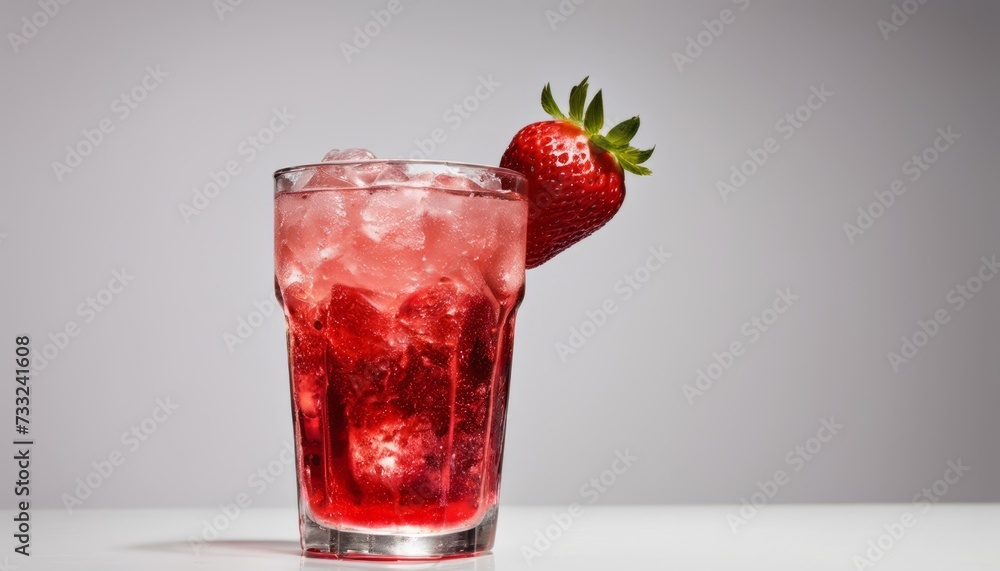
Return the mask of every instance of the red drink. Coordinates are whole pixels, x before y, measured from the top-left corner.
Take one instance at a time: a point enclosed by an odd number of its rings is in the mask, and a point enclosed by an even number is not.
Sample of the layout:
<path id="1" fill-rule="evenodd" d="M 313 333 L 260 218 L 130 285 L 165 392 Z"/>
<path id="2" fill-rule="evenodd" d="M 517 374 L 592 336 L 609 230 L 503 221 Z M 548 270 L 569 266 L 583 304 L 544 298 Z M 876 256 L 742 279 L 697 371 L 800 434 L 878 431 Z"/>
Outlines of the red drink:
<path id="1" fill-rule="evenodd" d="M 304 548 L 344 555 L 367 556 L 436 556 L 480 551 L 492 544 L 502 453 L 515 312 L 523 294 L 527 204 L 519 191 L 523 180 L 516 173 L 482 167 L 447 167 L 443 165 L 376 162 L 287 169 L 276 174 L 276 284 L 286 315 Z M 462 533 L 478 537 L 472 545 L 399 552 L 399 543 L 384 539 L 403 536 L 433 538 Z M 372 535 L 383 539 L 386 549 L 370 549 Z"/>

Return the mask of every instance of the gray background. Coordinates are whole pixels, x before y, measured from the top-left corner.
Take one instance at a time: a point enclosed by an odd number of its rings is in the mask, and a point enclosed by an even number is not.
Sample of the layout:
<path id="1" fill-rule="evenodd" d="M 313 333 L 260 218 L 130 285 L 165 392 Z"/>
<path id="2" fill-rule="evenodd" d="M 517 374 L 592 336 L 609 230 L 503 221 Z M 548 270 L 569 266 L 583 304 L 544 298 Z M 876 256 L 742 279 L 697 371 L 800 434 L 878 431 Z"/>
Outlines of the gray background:
<path id="1" fill-rule="evenodd" d="M 536 99 L 546 81 L 563 103 L 571 86 L 589 73 L 594 90 L 604 86 L 608 120 L 642 114 L 638 145 L 657 145 L 650 178 L 630 177 L 622 212 L 599 233 L 528 275 L 527 295 L 519 314 L 502 499 L 511 504 L 582 502 L 581 486 L 611 467 L 617 450 L 639 457 L 598 500 L 602 503 L 738 503 L 781 468 L 792 474 L 771 502 L 907 501 L 944 474 L 950 459 L 972 468 L 945 496 L 948 501 L 1000 501 L 998 345 L 1000 330 L 1000 280 L 990 281 L 958 312 L 944 296 L 976 273 L 981 257 L 1000 253 L 1000 199 L 993 171 L 998 159 L 998 3 L 930 0 L 885 40 L 876 22 L 893 14 L 890 0 L 839 2 L 584 2 L 553 28 L 545 12 L 560 10 L 558 1 L 474 3 L 409 1 L 350 62 L 341 50 L 388 2 L 244 2 L 221 17 L 210 2 L 71 2 L 15 52 L 8 41 L 0 50 L 4 190 L 0 202 L 0 351 L 12 355 L 14 335 L 30 333 L 36 353 L 71 320 L 81 331 L 32 381 L 33 495 L 36 505 L 56 507 L 115 449 L 126 459 L 83 503 L 85 507 L 216 506 L 252 489 L 247 477 L 276 459 L 291 434 L 282 321 L 274 312 L 230 353 L 223 339 L 262 302 L 272 301 L 272 170 L 319 159 L 331 147 L 364 146 L 383 156 L 408 156 L 438 127 L 447 135 L 430 157 L 495 164 L 517 128 L 544 117 Z M 903 165 L 949 125 L 961 138 L 852 245 L 842 228 L 902 174 Z M 740 190 L 723 201 L 715 185 L 770 136 L 780 147 Z M 690 404 L 681 389 L 736 340 L 748 348 L 713 386 Z M 896 373 L 887 356 L 941 307 L 952 319 Z M 51 166 L 107 116 L 116 129 L 60 183 Z M 233 159 L 242 173 L 188 223 L 178 209 Z M 744 322 L 771 305 L 778 287 L 800 297 L 755 344 L 740 331 Z M 112 111 L 112 101 L 141 82 L 148 65 L 170 74 L 124 121 Z M 680 69 L 672 57 L 726 8 L 736 16 L 694 61 Z M 267 126 L 274 107 L 296 116 L 251 163 L 237 151 L 241 141 Z M 136 278 L 89 324 L 76 311 L 123 267 Z M 556 347 L 609 298 L 619 309 L 563 362 Z M 822 85 L 833 94 L 787 142 L 774 125 Z M 831 416 L 845 427 L 796 473 L 786 458 Z M 614 287 L 660 245 L 673 257 L 627 300 Z M 180 407 L 132 452 L 119 436 L 151 414 L 159 397 Z M 474 94 L 480 75 L 500 84 L 457 128 L 443 113 Z M 284 471 L 254 499 L 254 506 L 288 506 L 294 503 L 294 478 Z M 0 3 L 1 31 L 18 33 L 37 2 Z M 13 394 L 0 400 L 0 428 L 12 435 Z M 11 490 L 13 470 L 0 468 L 0 489 Z"/>

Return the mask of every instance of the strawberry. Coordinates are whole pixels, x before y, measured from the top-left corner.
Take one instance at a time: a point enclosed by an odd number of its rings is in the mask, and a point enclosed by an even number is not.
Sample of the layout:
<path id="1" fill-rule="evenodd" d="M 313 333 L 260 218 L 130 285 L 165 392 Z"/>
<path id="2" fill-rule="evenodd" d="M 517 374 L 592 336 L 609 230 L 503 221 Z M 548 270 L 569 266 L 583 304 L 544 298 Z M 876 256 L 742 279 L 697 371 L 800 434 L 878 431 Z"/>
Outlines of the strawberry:
<path id="1" fill-rule="evenodd" d="M 550 85 L 544 87 L 541 97 L 542 108 L 555 120 L 531 123 L 516 134 L 503 155 L 499 166 L 521 172 L 528 180 L 527 194 L 529 205 L 527 255 L 526 264 L 528 268 L 536 267 L 597 230 L 609 221 L 621 207 L 625 195 L 624 170 L 640 175 L 649 175 L 652 171 L 640 165 L 651 157 L 653 149 L 639 150 L 629 145 L 640 124 L 638 115 L 626 120 L 614 127 L 605 136 L 600 134 L 604 122 L 602 92 L 598 91 L 584 112 L 589 77 L 571 89 L 569 116 L 563 114 L 552 97 Z"/>

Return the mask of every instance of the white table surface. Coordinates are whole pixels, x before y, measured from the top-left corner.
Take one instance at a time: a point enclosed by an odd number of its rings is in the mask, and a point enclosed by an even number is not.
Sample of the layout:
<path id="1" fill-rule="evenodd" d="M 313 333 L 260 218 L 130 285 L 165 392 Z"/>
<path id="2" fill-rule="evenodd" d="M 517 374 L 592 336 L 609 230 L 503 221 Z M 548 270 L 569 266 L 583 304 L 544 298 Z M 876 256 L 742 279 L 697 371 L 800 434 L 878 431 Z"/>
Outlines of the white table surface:
<path id="1" fill-rule="evenodd" d="M 295 510 L 250 509 L 243 512 L 219 537 L 196 554 L 187 538 L 200 530 L 202 522 L 220 514 L 218 510 L 167 509 L 149 510 L 81 510 L 71 515 L 62 510 L 37 510 L 32 513 L 30 558 L 13 553 L 12 510 L 2 511 L 5 552 L 0 555 L 0 570 L 150 570 L 200 569 L 274 570 L 373 569 L 509 571 L 514 570 L 736 570 L 797 571 L 865 569 L 923 571 L 1000 570 L 1000 504 L 936 504 L 922 514 L 920 507 L 909 504 L 766 506 L 735 534 L 725 518 L 736 506 L 587 506 L 563 535 L 529 561 L 523 547 L 532 547 L 538 532 L 553 522 L 552 515 L 566 511 L 566 507 L 501 507 L 497 544 L 491 555 L 442 562 L 397 564 L 335 561 L 301 557 L 298 544 Z M 871 567 L 854 557 L 865 557 L 873 542 L 907 512 L 915 517 L 899 539 L 881 538 L 888 550 Z"/>

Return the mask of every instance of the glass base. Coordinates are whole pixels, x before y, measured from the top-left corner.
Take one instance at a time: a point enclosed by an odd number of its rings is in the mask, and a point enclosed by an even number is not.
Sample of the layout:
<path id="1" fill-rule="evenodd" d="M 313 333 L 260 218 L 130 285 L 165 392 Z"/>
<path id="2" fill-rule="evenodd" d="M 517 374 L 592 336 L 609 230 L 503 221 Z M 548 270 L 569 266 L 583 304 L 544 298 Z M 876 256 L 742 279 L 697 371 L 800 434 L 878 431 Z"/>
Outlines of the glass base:
<path id="1" fill-rule="evenodd" d="M 383 534 L 341 530 L 325 527 L 314 521 L 306 514 L 300 514 L 300 527 L 302 547 L 306 554 L 311 556 L 350 559 L 434 559 L 471 556 L 490 550 L 494 544 L 497 514 L 497 506 L 492 506 L 479 524 L 471 529 L 442 533 L 400 534 Z"/>

